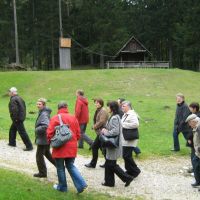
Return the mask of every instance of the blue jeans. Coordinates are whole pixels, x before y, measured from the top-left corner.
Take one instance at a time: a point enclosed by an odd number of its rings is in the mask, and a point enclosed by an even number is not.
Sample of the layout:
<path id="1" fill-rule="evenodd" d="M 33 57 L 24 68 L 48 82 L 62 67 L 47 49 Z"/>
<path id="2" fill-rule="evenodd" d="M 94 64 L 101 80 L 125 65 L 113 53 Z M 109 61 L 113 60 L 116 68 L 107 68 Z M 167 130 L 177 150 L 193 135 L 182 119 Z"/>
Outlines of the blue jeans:
<path id="1" fill-rule="evenodd" d="M 75 158 L 56 158 L 55 160 L 56 164 L 58 179 L 59 184 L 58 185 L 58 190 L 61 191 L 67 191 L 67 183 L 66 179 L 65 168 L 66 167 L 71 177 L 76 188 L 78 192 L 81 192 L 87 185 L 85 181 L 78 170 L 75 166 L 74 164 Z M 64 165 L 65 162 L 65 166 Z"/>
<path id="2" fill-rule="evenodd" d="M 179 151 L 180 149 L 179 139 L 178 136 L 180 132 L 178 132 L 174 127 L 173 136 L 174 146 L 174 150 Z M 188 132 L 182 132 L 183 135 L 186 141 L 187 141 L 187 138 Z"/>

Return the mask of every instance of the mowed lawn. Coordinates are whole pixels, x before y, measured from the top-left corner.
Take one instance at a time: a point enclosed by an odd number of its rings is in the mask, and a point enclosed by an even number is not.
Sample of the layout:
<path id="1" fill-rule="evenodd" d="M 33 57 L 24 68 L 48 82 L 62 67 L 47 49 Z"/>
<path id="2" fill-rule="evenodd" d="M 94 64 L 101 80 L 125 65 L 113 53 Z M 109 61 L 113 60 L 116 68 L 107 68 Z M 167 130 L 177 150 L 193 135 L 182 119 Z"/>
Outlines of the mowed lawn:
<path id="1" fill-rule="evenodd" d="M 34 180 L 34 179 L 28 176 L 15 172 L 3 169 L 0 168 L 0 199 L 11 200 L 27 200 L 25 199 L 32 200 L 92 200 L 97 199 L 97 195 L 99 200 L 106 200 L 110 198 L 111 198 L 108 194 L 104 194 L 84 191 L 85 192 L 81 194 L 77 194 L 74 188 L 70 187 L 69 186 L 69 191 L 66 193 L 59 192 L 55 190 L 53 190 L 52 185 L 53 184 L 46 181 L 44 181 Z M 116 197 L 112 197 L 112 199 L 120 200 L 121 199 L 126 199 L 124 198 Z"/>
<path id="2" fill-rule="evenodd" d="M 95 109 L 92 98 L 101 97 L 107 102 L 109 100 L 115 100 L 121 97 L 131 101 L 135 110 L 137 111 L 141 118 L 140 123 L 140 139 L 139 146 L 142 151 L 141 158 L 151 157 L 155 155 L 168 156 L 174 154 L 169 150 L 172 146 L 172 135 L 173 123 L 176 105 L 175 100 L 176 93 L 181 92 L 185 94 L 187 103 L 200 100 L 199 87 L 200 74 L 196 72 L 179 70 L 177 69 L 170 70 L 158 69 L 119 69 L 115 70 L 87 70 L 43 72 L 0 72 L 0 139 L 8 138 L 9 127 L 11 122 L 9 117 L 8 108 L 9 97 L 6 95 L 9 87 L 16 86 L 19 91 L 19 95 L 23 97 L 26 102 L 27 108 L 27 119 L 25 124 L 32 141 L 34 141 L 34 125 L 37 115 L 36 102 L 38 98 L 43 97 L 48 98 L 48 105 L 53 111 L 53 116 L 57 110 L 57 103 L 61 100 L 67 100 L 70 112 L 74 114 L 74 107 L 76 98 L 74 93 L 78 89 L 83 89 L 89 100 L 90 118 L 90 122 L 87 128 L 87 133 L 93 138 L 95 138 L 95 134 L 91 129 Z M 181 144 L 181 152 L 177 155 L 188 155 L 189 149 L 185 147 L 185 142 L 180 134 Z M 87 144 L 85 150 L 78 151 L 82 154 L 90 154 Z"/>

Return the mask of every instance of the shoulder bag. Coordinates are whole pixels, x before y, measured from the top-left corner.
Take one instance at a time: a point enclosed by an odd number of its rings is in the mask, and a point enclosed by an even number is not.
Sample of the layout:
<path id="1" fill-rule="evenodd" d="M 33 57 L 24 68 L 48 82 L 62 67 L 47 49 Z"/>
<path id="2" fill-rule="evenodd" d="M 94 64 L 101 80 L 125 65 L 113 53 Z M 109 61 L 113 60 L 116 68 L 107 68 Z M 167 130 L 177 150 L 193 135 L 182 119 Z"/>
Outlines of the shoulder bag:
<path id="1" fill-rule="evenodd" d="M 58 114 L 59 122 L 61 124 L 55 127 L 55 134 L 52 138 L 50 143 L 53 148 L 58 148 L 60 147 L 72 138 L 72 134 L 70 130 L 68 125 L 67 124 L 63 124 L 63 122 L 60 114 Z"/>
<path id="2" fill-rule="evenodd" d="M 102 134 L 99 135 L 99 139 L 101 142 L 101 146 L 105 148 L 115 148 L 119 147 L 119 142 L 120 130 L 120 126 L 119 129 L 119 135 L 113 136 L 106 136 Z M 120 121 L 118 117 L 117 117 L 119 122 L 120 124 Z"/>
<path id="3" fill-rule="evenodd" d="M 129 141 L 132 140 L 139 139 L 139 135 L 138 128 L 133 129 L 129 129 L 123 128 L 122 131 L 124 139 Z M 124 120 L 125 121 L 128 116 L 129 115 L 127 115 Z"/>

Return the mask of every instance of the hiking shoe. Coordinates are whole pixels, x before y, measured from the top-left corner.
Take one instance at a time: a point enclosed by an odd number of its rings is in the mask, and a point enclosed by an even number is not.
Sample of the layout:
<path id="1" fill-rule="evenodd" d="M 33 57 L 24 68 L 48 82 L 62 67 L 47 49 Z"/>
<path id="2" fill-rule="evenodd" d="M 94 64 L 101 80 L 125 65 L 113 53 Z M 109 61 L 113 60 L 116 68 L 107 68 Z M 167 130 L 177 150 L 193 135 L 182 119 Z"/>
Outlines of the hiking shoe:
<path id="1" fill-rule="evenodd" d="M 85 167 L 90 168 L 95 168 L 95 166 L 90 163 L 86 164 L 85 163 Z"/>
<path id="2" fill-rule="evenodd" d="M 54 189 L 61 192 L 67 192 L 67 189 L 63 189 L 63 190 L 60 189 L 58 184 L 54 184 L 53 186 L 53 190 Z"/>
<path id="3" fill-rule="evenodd" d="M 44 175 L 39 173 L 35 173 L 34 175 L 33 173 L 33 177 L 42 178 L 46 178 L 47 176 L 48 175 Z"/>
<path id="4" fill-rule="evenodd" d="M 200 183 L 195 182 L 190 185 L 195 188 L 200 186 Z"/>
<path id="5" fill-rule="evenodd" d="M 181 150 L 172 148 L 171 151 L 176 152 L 180 151 Z"/>
<path id="6" fill-rule="evenodd" d="M 88 186 L 86 185 L 83 189 L 77 192 L 77 194 L 78 194 L 82 193 L 87 190 Z"/>
<path id="7" fill-rule="evenodd" d="M 29 147 L 31 148 L 24 148 L 23 151 L 32 151 L 33 149 L 33 147 Z"/>
<path id="8" fill-rule="evenodd" d="M 12 147 L 16 147 L 16 145 L 13 145 L 8 143 L 7 145 Z"/>
<path id="9" fill-rule="evenodd" d="M 98 165 L 102 168 L 105 168 L 105 163 L 101 165 Z"/>
<path id="10" fill-rule="evenodd" d="M 130 184 L 134 179 L 134 177 L 130 176 L 129 180 L 127 182 L 126 180 L 125 187 L 128 187 Z"/>

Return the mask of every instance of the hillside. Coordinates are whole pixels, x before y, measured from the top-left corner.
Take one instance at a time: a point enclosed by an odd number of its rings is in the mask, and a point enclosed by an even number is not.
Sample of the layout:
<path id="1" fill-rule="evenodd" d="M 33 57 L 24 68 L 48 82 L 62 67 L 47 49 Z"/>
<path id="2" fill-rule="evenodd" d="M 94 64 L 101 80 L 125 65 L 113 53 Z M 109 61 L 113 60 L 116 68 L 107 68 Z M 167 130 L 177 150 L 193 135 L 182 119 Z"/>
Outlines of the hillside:
<path id="1" fill-rule="evenodd" d="M 44 97 L 48 99 L 48 106 L 53 109 L 55 115 L 57 103 L 61 100 L 67 100 L 69 106 L 69 110 L 73 113 L 75 100 L 75 91 L 80 88 L 84 90 L 89 100 L 90 116 L 90 123 L 87 128 L 87 132 L 91 137 L 95 137 L 94 133 L 90 129 L 95 108 L 93 103 L 92 98 L 97 97 L 102 97 L 105 101 L 110 100 L 114 100 L 120 97 L 124 97 L 132 102 L 135 109 L 141 117 L 140 136 L 139 146 L 141 147 L 143 157 L 150 156 L 153 154 L 164 155 L 171 155 L 170 149 L 172 145 L 172 135 L 173 121 L 175 109 L 175 94 L 181 92 L 185 94 L 187 102 L 195 101 L 199 101 L 199 83 L 200 74 L 191 71 L 152 69 L 121 69 L 117 70 L 95 70 L 65 71 L 43 72 L 0 72 L 0 79 L 0 138 L 8 138 L 8 134 L 10 122 L 7 104 L 10 98 L 6 95 L 8 89 L 12 86 L 16 86 L 19 90 L 19 94 L 25 99 L 28 113 L 26 123 L 27 130 L 34 141 L 34 125 L 37 114 L 36 102 L 39 97 Z M 178 154 L 185 154 L 190 151 L 185 147 L 185 143 L 181 136 L 182 142 L 181 146 L 183 150 Z M 88 148 L 80 153 L 88 153 Z M 35 112 L 35 114 L 30 114 L 30 112 Z"/>

